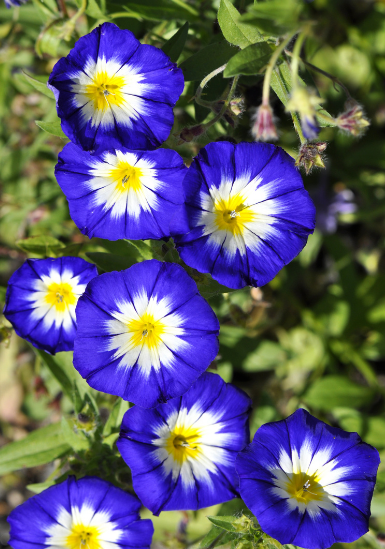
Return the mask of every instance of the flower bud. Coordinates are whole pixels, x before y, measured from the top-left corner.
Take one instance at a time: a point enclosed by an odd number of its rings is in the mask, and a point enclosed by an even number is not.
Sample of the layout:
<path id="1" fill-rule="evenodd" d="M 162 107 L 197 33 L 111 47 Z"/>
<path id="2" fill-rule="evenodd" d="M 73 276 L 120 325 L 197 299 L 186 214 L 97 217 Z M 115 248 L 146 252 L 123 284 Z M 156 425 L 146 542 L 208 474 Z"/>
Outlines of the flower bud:
<path id="1" fill-rule="evenodd" d="M 175 133 L 174 135 L 178 140 L 178 145 L 182 144 L 186 142 L 191 142 L 194 138 L 198 137 L 203 134 L 206 130 L 205 126 L 203 124 L 199 124 L 199 125 L 188 128 L 184 128 L 181 132 Z"/>
<path id="2" fill-rule="evenodd" d="M 313 140 L 311 139 L 316 139 L 319 133 L 320 129 L 316 119 L 316 112 L 315 108 L 324 100 L 315 94 L 314 90 L 302 87 L 296 87 L 293 91 L 288 103 L 287 102 L 286 111 L 297 111 L 301 118 L 301 125 L 303 133 L 306 139 Z"/>
<path id="3" fill-rule="evenodd" d="M 256 141 L 275 141 L 278 137 L 277 131 L 274 122 L 273 112 L 269 104 L 262 104 L 257 110 L 255 115 L 253 117 L 253 124 L 251 132 Z"/>
<path id="4" fill-rule="evenodd" d="M 237 125 L 239 116 L 243 113 L 244 109 L 243 102 L 243 98 L 233 98 L 230 102 L 223 116 L 227 123 L 229 123 L 233 128 Z M 219 100 L 212 104 L 211 108 L 215 114 L 219 114 L 224 104 L 224 100 Z"/>
<path id="5" fill-rule="evenodd" d="M 317 142 L 319 143 L 304 144 L 301 146 L 298 157 L 295 163 L 296 167 L 303 167 L 307 175 L 314 167 L 325 168 L 325 165 L 323 159 L 322 154 L 325 150 L 327 146 L 327 142 Z"/>
<path id="6" fill-rule="evenodd" d="M 365 116 L 362 107 L 353 99 L 348 99 L 345 104 L 345 110 L 336 120 L 338 127 L 343 130 L 352 135 L 357 137 L 361 135 L 366 129 L 370 124 L 369 120 Z"/>

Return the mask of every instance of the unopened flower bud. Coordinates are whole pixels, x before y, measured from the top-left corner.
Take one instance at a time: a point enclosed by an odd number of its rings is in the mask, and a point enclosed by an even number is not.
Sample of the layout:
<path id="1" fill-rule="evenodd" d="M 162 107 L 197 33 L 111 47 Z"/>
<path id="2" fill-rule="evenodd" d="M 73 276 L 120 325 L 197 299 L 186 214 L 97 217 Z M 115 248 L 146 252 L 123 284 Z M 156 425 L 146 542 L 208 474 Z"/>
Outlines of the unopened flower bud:
<path id="1" fill-rule="evenodd" d="M 361 135 L 367 128 L 370 124 L 369 120 L 365 116 L 362 107 L 353 99 L 348 99 L 345 104 L 345 109 L 343 113 L 336 119 L 337 124 L 339 128 L 356 137 Z"/>
<path id="2" fill-rule="evenodd" d="M 278 137 L 277 131 L 274 122 L 273 112 L 269 104 L 262 104 L 257 110 L 253 118 L 253 124 L 251 132 L 256 141 L 275 141 Z"/>
<path id="3" fill-rule="evenodd" d="M 319 133 L 320 129 L 316 119 L 316 112 L 315 108 L 320 105 L 323 101 L 313 90 L 303 87 L 296 87 L 293 91 L 290 99 L 286 107 L 286 111 L 297 111 L 301 118 L 301 125 L 303 133 L 306 139 L 313 140 L 311 139 L 316 139 Z"/>
<path id="4" fill-rule="evenodd" d="M 301 146 L 298 157 L 295 163 L 296 167 L 303 167 L 307 175 L 314 167 L 325 168 L 325 165 L 323 159 L 322 154 L 325 150 L 327 146 L 327 142 L 317 142 L 319 143 L 304 144 Z"/>
<path id="5" fill-rule="evenodd" d="M 223 116 L 227 123 L 229 123 L 233 128 L 237 125 L 239 117 L 244 111 L 243 102 L 243 98 L 233 98 L 230 102 Z M 213 103 L 211 107 L 215 114 L 219 114 L 221 111 L 224 104 L 224 100 L 220 100 Z"/>
<path id="6" fill-rule="evenodd" d="M 182 144 L 186 142 L 191 142 L 194 138 L 198 137 L 203 134 L 206 130 L 204 125 L 203 124 L 199 124 L 199 125 L 188 128 L 184 128 L 181 132 L 174 134 L 175 136 L 178 140 L 178 145 Z"/>

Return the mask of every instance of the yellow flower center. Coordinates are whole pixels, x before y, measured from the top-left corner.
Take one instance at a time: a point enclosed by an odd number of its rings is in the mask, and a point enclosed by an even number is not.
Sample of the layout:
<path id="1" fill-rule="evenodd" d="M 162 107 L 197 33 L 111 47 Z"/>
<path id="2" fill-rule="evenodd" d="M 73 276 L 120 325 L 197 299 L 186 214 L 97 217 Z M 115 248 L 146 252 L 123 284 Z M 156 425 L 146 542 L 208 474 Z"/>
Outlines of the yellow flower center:
<path id="1" fill-rule="evenodd" d="M 47 293 L 45 297 L 45 301 L 52 306 L 54 306 L 58 312 L 64 312 L 69 305 L 75 305 L 77 301 L 77 298 L 73 291 L 71 284 L 67 283 L 54 283 L 49 284 Z"/>
<path id="2" fill-rule="evenodd" d="M 128 324 L 128 328 L 132 335 L 132 343 L 136 346 L 147 345 L 150 349 L 157 348 L 160 343 L 162 342 L 161 335 L 165 333 L 165 325 L 160 321 L 155 321 L 153 315 L 146 312 L 139 320 L 131 320 Z"/>
<path id="3" fill-rule="evenodd" d="M 200 445 L 198 441 L 200 436 L 200 432 L 198 428 L 193 427 L 187 428 L 183 426 L 180 426 L 175 428 L 168 438 L 166 444 L 166 449 L 172 456 L 175 461 L 181 464 L 189 458 L 196 459 L 201 452 Z"/>
<path id="4" fill-rule="evenodd" d="M 116 182 L 115 190 L 119 193 L 124 193 L 131 189 L 136 192 L 140 191 L 142 187 L 141 178 L 143 174 L 142 170 L 131 165 L 127 161 L 120 160 L 116 166 L 112 167 L 107 176 L 114 182 Z"/>
<path id="5" fill-rule="evenodd" d="M 319 483 L 319 480 L 316 475 L 310 476 L 302 472 L 297 473 L 293 473 L 290 480 L 287 484 L 286 488 L 287 492 L 299 502 L 307 504 L 311 501 L 324 499 L 325 492 L 323 488 Z"/>
<path id="6" fill-rule="evenodd" d="M 101 549 L 101 545 L 99 542 L 99 535 L 100 533 L 97 527 L 90 526 L 86 526 L 79 524 L 81 525 L 72 526 L 72 531 L 70 535 L 66 538 L 66 548 L 71 549 Z"/>
<path id="7" fill-rule="evenodd" d="M 124 93 L 121 91 L 123 86 L 125 85 L 125 77 L 116 75 L 109 76 L 106 71 L 101 71 L 94 75 L 92 83 L 87 85 L 85 91 L 86 97 L 93 102 L 93 108 L 104 111 L 112 105 L 121 106 L 125 101 Z"/>
<path id="8" fill-rule="evenodd" d="M 255 218 L 255 214 L 243 202 L 244 199 L 240 193 L 227 199 L 222 198 L 216 201 L 214 205 L 215 223 L 218 229 L 230 231 L 234 235 L 239 235 L 243 234 L 245 223 L 252 222 Z"/>

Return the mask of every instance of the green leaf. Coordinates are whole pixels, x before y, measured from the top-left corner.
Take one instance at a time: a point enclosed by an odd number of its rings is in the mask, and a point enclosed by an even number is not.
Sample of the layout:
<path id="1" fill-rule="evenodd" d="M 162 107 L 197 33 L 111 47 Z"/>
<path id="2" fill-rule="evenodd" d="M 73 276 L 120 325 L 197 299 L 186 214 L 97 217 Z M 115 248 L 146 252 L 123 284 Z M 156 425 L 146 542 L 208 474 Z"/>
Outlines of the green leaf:
<path id="1" fill-rule="evenodd" d="M 179 0 L 144 0 L 136 1 L 134 0 L 129 2 L 129 6 L 122 6 L 123 9 L 129 13 L 147 20 L 155 21 L 164 20 L 168 21 L 173 20 L 195 21 L 198 19 L 199 15 L 198 11 L 193 7 Z"/>
<path id="2" fill-rule="evenodd" d="M 342 376 L 334 376 L 330 375 L 319 379 L 313 382 L 303 399 L 306 404 L 313 408 L 323 411 L 330 411 L 337 407 L 358 408 L 370 402 L 375 394 L 372 389 L 354 383 L 347 378 Z"/>
<path id="3" fill-rule="evenodd" d="M 47 122 L 43 121 L 35 120 L 36 125 L 41 129 L 50 134 L 63 139 L 67 139 L 67 137 L 64 133 L 61 128 L 61 125 L 59 120 L 54 122 Z"/>
<path id="4" fill-rule="evenodd" d="M 125 412 L 129 409 L 130 403 L 120 398 L 118 398 L 115 402 L 112 409 L 107 421 L 103 429 L 103 436 L 108 437 L 115 429 L 119 429 Z"/>
<path id="5" fill-rule="evenodd" d="M 101 252 L 90 252 L 85 254 L 89 259 L 101 269 L 106 272 L 117 271 L 125 270 L 137 262 L 130 257 L 121 256 L 121 255 L 107 253 Z"/>
<path id="6" fill-rule="evenodd" d="M 25 71 L 22 71 L 22 76 L 23 76 L 25 81 L 26 81 L 41 93 L 48 97 L 52 99 L 55 99 L 52 91 L 47 87 L 47 82 L 48 80 L 46 76 L 39 77 L 43 80 L 39 80 L 35 78 L 30 75 Z"/>
<path id="7" fill-rule="evenodd" d="M 39 356 L 42 361 L 48 368 L 59 383 L 63 390 L 63 391 L 69 398 L 73 402 L 74 400 L 73 382 L 68 375 L 65 368 L 61 362 L 55 357 L 42 350 L 36 348 L 30 345 L 33 350 L 37 356 Z"/>
<path id="8" fill-rule="evenodd" d="M 228 62 L 231 57 L 239 51 L 236 47 L 223 40 L 209 45 L 199 51 L 180 64 L 180 67 L 184 74 L 185 81 L 201 81 L 206 75 Z"/>
<path id="9" fill-rule="evenodd" d="M 162 247 L 163 241 L 147 240 L 142 241 L 140 240 L 127 240 L 126 242 L 131 246 L 135 248 L 139 253 L 143 260 L 147 260 L 155 258 L 158 259 L 163 259 L 162 252 Z"/>
<path id="10" fill-rule="evenodd" d="M 188 35 L 189 23 L 187 22 L 162 46 L 162 50 L 170 57 L 171 61 L 176 62 L 182 52 Z"/>
<path id="11" fill-rule="evenodd" d="M 239 74 L 249 75 L 253 75 L 259 72 L 268 62 L 273 52 L 270 46 L 265 42 L 255 44 L 251 45 L 241 51 L 231 58 L 224 72 L 224 77 L 227 78 L 235 76 Z"/>
<path id="12" fill-rule="evenodd" d="M 257 29 L 249 25 L 247 25 L 239 21 L 240 15 L 238 11 L 229 0 L 221 0 L 221 1 L 218 13 L 218 21 L 224 36 L 230 43 L 240 47 L 245 48 L 250 45 L 264 40 L 263 38 Z"/>
<path id="13" fill-rule="evenodd" d="M 286 106 L 289 100 L 292 88 L 292 74 L 288 64 L 285 62 L 274 68 L 271 79 L 271 86 L 276 94 L 284 105 Z M 324 120 L 317 117 L 317 120 L 320 126 L 323 127 L 333 126 L 333 124 L 324 121 Z M 318 110 L 322 113 L 330 116 L 326 110 L 322 108 Z M 306 86 L 305 82 L 300 78 L 299 79 L 300 83 L 304 86 Z"/>
<path id="14" fill-rule="evenodd" d="M 241 16 L 240 20 L 245 24 L 250 24 L 254 26 L 260 31 L 266 35 L 281 36 L 289 31 L 293 31 L 298 25 L 298 20 L 303 7 L 303 0 L 285 0 L 285 3 L 280 0 L 271 0 L 267 2 L 259 2 L 248 7 L 248 13 Z"/>
<path id="15" fill-rule="evenodd" d="M 96 0 L 88 0 L 87 3 L 86 14 L 96 19 L 103 19 L 105 16 L 103 12 L 97 3 Z"/>
<path id="16" fill-rule="evenodd" d="M 220 284 L 215 280 L 208 274 L 202 275 L 199 273 L 198 278 L 195 280 L 197 284 L 199 292 L 203 297 L 207 299 L 216 295 L 224 293 L 229 293 L 235 291 L 235 290 Z M 192 274 L 190 269 L 187 269 L 190 275 Z"/>
<path id="17" fill-rule="evenodd" d="M 240 538 L 240 534 L 233 532 L 227 532 L 224 530 L 215 526 L 214 526 L 202 540 L 199 547 L 203 549 L 211 549 L 215 547 L 221 546 L 232 542 L 232 541 Z"/>
<path id="18" fill-rule="evenodd" d="M 25 239 L 16 241 L 16 245 L 21 249 L 26 252 L 33 255 L 34 257 L 38 256 L 47 257 L 55 257 L 59 250 L 65 247 L 63 243 L 51 236 L 47 235 L 40 235 L 32 237 Z"/>
<path id="19" fill-rule="evenodd" d="M 379 449 L 385 447 L 385 418 L 378 416 L 371 417 L 360 413 L 354 410 L 349 409 L 339 414 L 337 409 L 335 413 L 341 427 L 345 430 L 351 432 L 357 432 L 362 437 L 365 442 L 374 446 Z"/>
<path id="20" fill-rule="evenodd" d="M 238 520 L 238 517 L 232 516 L 207 516 L 208 519 L 216 526 L 227 531 L 232 532 L 240 532 L 234 526 L 234 522 Z"/>
<path id="21" fill-rule="evenodd" d="M 0 475 L 26 467 L 33 467 L 51 462 L 55 459 L 62 456 L 70 450 L 70 446 L 63 440 L 61 433 L 61 426 L 59 422 L 39 429 L 28 435 L 23 439 L 9 444 L 0 449 Z"/>

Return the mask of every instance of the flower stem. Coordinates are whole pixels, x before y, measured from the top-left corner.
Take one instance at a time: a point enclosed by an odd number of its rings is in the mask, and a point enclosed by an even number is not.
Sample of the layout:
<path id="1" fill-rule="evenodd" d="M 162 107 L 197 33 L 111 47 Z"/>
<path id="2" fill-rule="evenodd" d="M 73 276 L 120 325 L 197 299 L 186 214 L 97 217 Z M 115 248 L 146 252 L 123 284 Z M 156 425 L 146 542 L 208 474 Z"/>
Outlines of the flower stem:
<path id="1" fill-rule="evenodd" d="M 207 129 L 213 125 L 222 118 L 223 114 L 224 115 L 231 100 L 235 91 L 238 80 L 240 75 L 238 75 L 234 77 L 229 93 L 219 113 L 210 121 L 206 124 L 204 125 L 205 129 Z"/>
<path id="2" fill-rule="evenodd" d="M 80 8 L 79 9 L 73 16 L 69 21 L 71 23 L 74 25 L 75 25 L 76 21 L 82 16 L 85 11 L 87 7 L 87 0 L 82 0 L 82 3 Z"/>
<path id="3" fill-rule="evenodd" d="M 303 134 L 301 125 L 298 114 L 295 112 L 291 112 L 292 119 L 293 121 L 294 127 L 299 137 L 301 144 L 302 145 L 306 143 L 307 143 L 307 139 L 305 138 Z"/>
<path id="4" fill-rule="evenodd" d="M 300 55 L 303 43 L 306 37 L 306 32 L 301 32 L 298 37 L 295 43 L 292 54 L 292 61 L 291 65 L 292 75 L 292 88 L 294 89 L 299 86 L 299 74 L 298 76 L 299 67 Z"/>
<path id="5" fill-rule="evenodd" d="M 279 44 L 271 57 L 267 66 L 264 78 L 262 100 L 262 104 L 267 105 L 269 104 L 270 87 L 270 83 L 273 70 L 277 62 L 279 57 L 283 51 L 289 43 L 295 34 L 295 33 L 289 35 L 280 45 Z"/>
<path id="6" fill-rule="evenodd" d="M 199 105 L 210 108 L 211 106 L 211 102 L 206 101 L 201 98 L 201 96 L 203 89 L 212 78 L 224 71 L 227 65 L 227 63 L 216 69 L 207 75 L 201 82 L 198 87 L 196 91 L 195 98 L 195 100 Z"/>
<path id="7" fill-rule="evenodd" d="M 323 120 L 327 123 L 332 125 L 335 126 L 337 125 L 335 117 L 334 119 L 330 114 L 326 114 L 320 111 L 316 111 L 316 115 L 318 119 L 319 118 Z"/>

